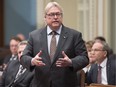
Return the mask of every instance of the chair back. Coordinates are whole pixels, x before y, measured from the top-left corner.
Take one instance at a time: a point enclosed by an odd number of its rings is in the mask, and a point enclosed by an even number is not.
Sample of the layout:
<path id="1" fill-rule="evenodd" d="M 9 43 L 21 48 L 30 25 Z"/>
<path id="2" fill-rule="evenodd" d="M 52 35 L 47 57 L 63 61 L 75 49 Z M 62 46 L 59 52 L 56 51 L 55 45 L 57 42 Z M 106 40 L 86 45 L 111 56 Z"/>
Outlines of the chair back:
<path id="1" fill-rule="evenodd" d="M 79 83 L 80 87 L 85 87 L 85 74 L 84 70 L 81 70 L 77 72 L 77 78 L 79 82 L 78 85 Z"/>

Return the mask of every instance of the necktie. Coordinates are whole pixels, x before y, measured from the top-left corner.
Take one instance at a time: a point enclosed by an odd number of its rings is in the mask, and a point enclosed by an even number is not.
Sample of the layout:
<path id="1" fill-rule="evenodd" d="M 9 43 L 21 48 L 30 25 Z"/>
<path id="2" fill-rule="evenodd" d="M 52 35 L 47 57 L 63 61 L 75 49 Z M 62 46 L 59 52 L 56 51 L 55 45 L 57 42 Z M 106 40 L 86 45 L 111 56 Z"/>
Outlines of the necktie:
<path id="1" fill-rule="evenodd" d="M 50 55 L 51 61 L 53 59 L 56 49 L 56 36 L 55 38 L 56 32 L 54 31 L 51 32 L 52 36 L 50 46 Z"/>
<path id="2" fill-rule="evenodd" d="M 99 65 L 98 67 L 98 71 L 97 82 L 99 84 L 101 84 L 101 68 L 103 68 Z"/>
<path id="3" fill-rule="evenodd" d="M 19 70 L 15 78 L 15 81 L 13 82 L 17 81 L 18 78 L 23 74 L 24 70 L 24 69 L 22 65 L 20 65 Z"/>
<path id="4" fill-rule="evenodd" d="M 12 56 L 10 59 L 10 61 L 15 60 L 13 59 L 17 56 L 13 55 Z"/>

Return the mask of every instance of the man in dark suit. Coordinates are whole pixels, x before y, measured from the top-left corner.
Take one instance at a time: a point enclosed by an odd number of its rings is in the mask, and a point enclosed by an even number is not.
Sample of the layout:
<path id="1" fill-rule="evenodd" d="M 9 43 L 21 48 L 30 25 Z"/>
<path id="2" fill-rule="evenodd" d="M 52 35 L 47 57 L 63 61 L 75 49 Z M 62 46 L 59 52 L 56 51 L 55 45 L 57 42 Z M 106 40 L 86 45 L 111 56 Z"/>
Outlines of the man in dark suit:
<path id="1" fill-rule="evenodd" d="M 111 56 L 110 54 L 110 57 L 108 53 L 109 49 L 109 48 L 106 42 L 102 41 L 100 42 L 95 42 L 92 48 L 91 53 L 92 57 L 95 58 L 96 58 L 97 62 L 97 63 L 92 65 L 90 70 L 87 76 L 87 82 L 88 84 L 95 83 L 103 84 L 110 85 L 116 85 L 116 56 L 114 55 Z M 98 78 L 99 74 L 99 71 L 98 66 L 102 67 L 101 68 L 101 72 L 100 77 L 101 79 Z M 99 82 L 100 80 L 100 83 Z"/>
<path id="2" fill-rule="evenodd" d="M 18 58 L 15 59 L 17 60 L 13 60 L 8 63 L 8 65 L 3 73 L 3 74 L 0 80 L 0 87 L 29 87 L 31 84 L 31 82 L 33 78 L 34 70 L 33 72 L 29 72 L 26 68 L 23 68 L 19 61 L 20 61 L 20 57 L 22 54 L 22 53 L 26 46 L 27 42 L 28 41 L 23 41 L 19 43 L 18 48 Z"/>
<path id="3" fill-rule="evenodd" d="M 21 39 L 17 37 L 12 37 L 9 44 L 11 54 L 8 54 L 5 58 L 3 64 L 3 71 L 6 67 L 8 62 L 12 60 L 15 60 L 17 56 L 17 46 L 19 43 L 20 41 L 21 43 Z"/>
<path id="4" fill-rule="evenodd" d="M 62 9 L 57 2 L 49 2 L 45 9 L 45 14 L 44 18 L 47 24 L 47 26 L 41 29 L 31 32 L 29 37 L 28 44 L 21 58 L 21 64 L 28 69 L 31 70 L 35 69 L 34 80 L 33 78 L 33 83 L 32 87 L 79 87 L 78 83 L 77 76 L 76 72 L 86 66 L 89 62 L 86 49 L 81 33 L 77 31 L 64 26 L 62 23 L 63 13 Z M 53 35 L 50 34 L 53 33 Z"/>

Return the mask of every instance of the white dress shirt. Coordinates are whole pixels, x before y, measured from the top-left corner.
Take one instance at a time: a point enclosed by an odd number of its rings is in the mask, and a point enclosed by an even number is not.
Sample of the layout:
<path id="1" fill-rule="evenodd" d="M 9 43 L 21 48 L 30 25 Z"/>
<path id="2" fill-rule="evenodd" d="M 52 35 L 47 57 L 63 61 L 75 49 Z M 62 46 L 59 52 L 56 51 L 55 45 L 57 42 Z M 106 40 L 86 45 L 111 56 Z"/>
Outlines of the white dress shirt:
<path id="1" fill-rule="evenodd" d="M 101 79 L 102 77 L 101 82 L 102 84 L 106 84 L 107 85 L 108 84 L 107 79 L 107 69 L 106 71 L 107 58 L 103 59 L 105 60 L 99 65 L 102 67 L 101 70 Z"/>
<path id="2" fill-rule="evenodd" d="M 47 25 L 47 34 L 48 46 L 48 51 L 50 55 L 50 46 L 52 35 L 49 34 L 54 30 L 50 29 L 49 25 L 48 27 Z M 54 36 L 56 36 L 56 44 L 58 45 L 59 38 L 61 33 L 61 30 L 62 26 L 60 26 L 60 28 L 55 32 L 58 33 Z"/>

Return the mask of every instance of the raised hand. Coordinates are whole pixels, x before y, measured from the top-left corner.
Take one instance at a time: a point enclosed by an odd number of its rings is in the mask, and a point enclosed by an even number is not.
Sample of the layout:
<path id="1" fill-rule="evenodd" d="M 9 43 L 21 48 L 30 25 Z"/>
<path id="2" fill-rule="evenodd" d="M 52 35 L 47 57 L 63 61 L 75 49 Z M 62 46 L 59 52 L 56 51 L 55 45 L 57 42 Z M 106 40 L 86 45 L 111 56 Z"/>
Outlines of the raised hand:
<path id="1" fill-rule="evenodd" d="M 63 67 L 72 66 L 72 62 L 70 58 L 66 55 L 64 51 L 62 51 L 63 58 L 59 58 L 56 62 L 56 66 L 59 67 Z"/>
<path id="2" fill-rule="evenodd" d="M 42 58 L 39 56 L 43 53 L 42 52 L 41 50 L 33 59 L 32 57 L 31 64 L 33 65 L 40 66 L 44 66 L 45 64 L 44 62 L 43 64 Z"/>

